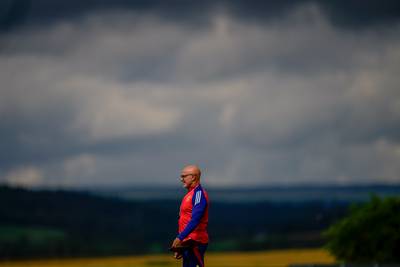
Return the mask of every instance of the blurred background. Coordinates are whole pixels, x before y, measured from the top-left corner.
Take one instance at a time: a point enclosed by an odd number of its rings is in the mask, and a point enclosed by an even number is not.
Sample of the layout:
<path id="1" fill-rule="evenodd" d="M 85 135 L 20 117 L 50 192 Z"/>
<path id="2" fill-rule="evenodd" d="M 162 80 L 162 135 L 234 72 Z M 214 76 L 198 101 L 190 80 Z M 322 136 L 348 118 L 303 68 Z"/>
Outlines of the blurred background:
<path id="1" fill-rule="evenodd" d="M 348 214 L 350 204 L 367 202 L 371 193 L 381 197 L 398 196 L 400 192 L 400 77 L 400 4 L 396 1 L 329 1 L 307 0 L 285 1 L 163 1 L 93 0 L 87 1 L 21 0 L 1 0 L 0 6 L 0 259 L 8 259 L 165 253 L 175 235 L 180 198 L 185 194 L 178 178 L 181 168 L 187 164 L 198 164 L 203 172 L 202 183 L 210 195 L 210 251 L 241 251 L 298 248 L 319 248 L 325 244 L 323 231 Z"/>

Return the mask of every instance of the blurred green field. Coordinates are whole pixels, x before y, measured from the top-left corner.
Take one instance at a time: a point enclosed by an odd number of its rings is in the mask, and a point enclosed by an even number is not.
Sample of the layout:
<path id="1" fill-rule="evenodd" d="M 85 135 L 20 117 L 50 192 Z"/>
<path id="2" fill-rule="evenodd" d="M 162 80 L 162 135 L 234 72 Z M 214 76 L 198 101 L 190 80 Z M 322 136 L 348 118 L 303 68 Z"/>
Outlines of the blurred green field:
<path id="1" fill-rule="evenodd" d="M 29 227 L 7 226 L 0 225 L 0 235 L 1 239 L 0 242 L 7 243 L 17 242 L 21 240 L 31 242 L 34 246 L 39 246 L 43 244 L 55 242 L 59 240 L 63 240 L 66 235 L 64 232 L 58 230 L 47 228 Z"/>
<path id="2" fill-rule="evenodd" d="M 216 253 L 210 252 L 206 254 L 205 265 L 208 267 L 260 267 L 266 266 L 275 267 L 283 267 L 292 264 L 311 264 L 322 263 L 327 264 L 334 263 L 335 259 L 326 251 L 322 249 L 297 249 L 295 250 L 281 250 L 258 252 L 234 252 Z M 130 256 L 122 257 L 92 258 L 79 259 L 45 260 L 20 261 L 0 262 L 0 267 L 170 267 L 181 266 L 181 262 L 172 258 L 172 255 L 161 255 Z"/>

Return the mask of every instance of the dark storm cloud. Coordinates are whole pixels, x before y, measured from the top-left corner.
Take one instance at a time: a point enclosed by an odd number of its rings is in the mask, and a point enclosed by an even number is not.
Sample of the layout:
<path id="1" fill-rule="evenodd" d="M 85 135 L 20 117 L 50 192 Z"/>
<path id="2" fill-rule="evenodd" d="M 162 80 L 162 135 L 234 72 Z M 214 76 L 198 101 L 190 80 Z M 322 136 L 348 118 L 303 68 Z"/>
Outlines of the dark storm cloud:
<path id="1" fill-rule="evenodd" d="M 358 0 L 346 1 L 325 1 L 321 0 L 319 2 L 333 23 L 340 26 L 348 26 L 357 28 L 365 26 L 371 26 L 375 24 L 382 24 L 389 25 L 399 20 L 400 16 L 400 2 L 393 0 L 388 0 L 382 1 L 372 0 L 362 1 Z"/>
<path id="2" fill-rule="evenodd" d="M 62 20 L 73 20 L 92 12 L 116 10 L 128 10 L 140 13 L 151 13 L 169 20 L 175 20 L 191 24 L 200 24 L 208 22 L 210 16 L 219 10 L 223 10 L 240 19 L 248 21 L 259 22 L 281 17 L 297 7 L 308 4 L 314 4 L 320 7 L 334 24 L 341 27 L 351 27 L 360 28 L 368 26 L 391 23 L 400 19 L 400 3 L 395 0 L 388 0 L 380 1 L 372 0 L 362 1 L 358 0 L 342 1 L 306 0 L 264 1 L 259 0 L 251 1 L 242 0 L 232 1 L 227 0 L 207 1 L 188 1 L 176 0 L 172 1 L 154 0 L 138 0 L 134 1 L 124 0 L 109 1 L 105 0 L 73 1 L 29 0 L 5 0 L 0 3 L 0 29 L 9 30 L 19 26 L 46 25 Z"/>
<path id="3" fill-rule="evenodd" d="M 0 118 L 1 150 L 7 152 L 0 155 L 0 181 L 31 186 L 76 186 L 98 184 L 155 183 L 175 183 L 176 174 L 183 164 L 196 162 L 205 168 L 205 179 L 216 185 L 322 182 L 398 182 L 400 159 L 399 131 L 400 109 L 398 85 L 399 53 L 400 41 L 397 3 L 393 1 L 378 2 L 276 1 L 99 1 L 61 2 L 44 0 L 2 2 L 2 28 L 0 60 Z"/>
<path id="4" fill-rule="evenodd" d="M 184 19 L 194 22 L 208 20 L 204 17 L 209 11 L 213 5 L 213 1 L 194 1 L 189 3 L 186 1 L 163 1 L 159 0 L 147 1 L 146 0 L 140 1 L 118 0 L 114 1 L 101 0 L 83 1 L 62 1 L 40 0 L 7 0 L 1 4 L 2 13 L 1 28 L 5 30 L 24 25 L 44 25 L 53 23 L 64 20 L 74 20 L 93 12 L 109 11 L 116 10 L 124 10 L 141 13 L 154 13 L 155 16 L 164 16 L 169 19 Z"/>

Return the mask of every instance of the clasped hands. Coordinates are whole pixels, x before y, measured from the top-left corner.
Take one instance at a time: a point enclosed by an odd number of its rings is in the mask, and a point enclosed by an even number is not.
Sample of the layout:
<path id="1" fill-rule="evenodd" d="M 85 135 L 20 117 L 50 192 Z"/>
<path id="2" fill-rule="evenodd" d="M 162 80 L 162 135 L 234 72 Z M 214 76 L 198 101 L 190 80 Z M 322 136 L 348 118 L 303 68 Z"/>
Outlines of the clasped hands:
<path id="1" fill-rule="evenodd" d="M 174 251 L 174 258 L 177 259 L 181 259 L 183 255 L 182 254 L 178 248 L 182 246 L 182 242 L 179 238 L 175 238 L 172 243 L 171 248 L 172 251 Z"/>

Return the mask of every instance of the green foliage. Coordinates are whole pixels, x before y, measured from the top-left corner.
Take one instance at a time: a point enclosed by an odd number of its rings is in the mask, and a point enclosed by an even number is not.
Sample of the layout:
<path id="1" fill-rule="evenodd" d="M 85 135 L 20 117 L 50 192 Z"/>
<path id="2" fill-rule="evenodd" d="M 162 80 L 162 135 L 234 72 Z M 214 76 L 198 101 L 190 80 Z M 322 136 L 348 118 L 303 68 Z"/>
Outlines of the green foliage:
<path id="1" fill-rule="evenodd" d="M 28 244 L 29 243 L 36 245 L 40 245 L 49 243 L 53 243 L 64 240 L 66 237 L 65 233 L 61 231 L 53 229 L 49 229 L 36 227 L 28 227 L 6 226 L 0 226 L 0 242 L 5 243 L 15 243 L 21 240 L 25 240 Z"/>
<path id="2" fill-rule="evenodd" d="M 6 258 L 11 255 L 18 257 L 28 256 L 33 257 L 39 252 L 43 255 L 51 255 L 59 253 L 67 237 L 64 232 L 56 229 L 40 227 L 9 226 L 8 226 L 0 225 L 0 254 L 2 258 Z"/>
<path id="3" fill-rule="evenodd" d="M 400 263 L 400 197 L 390 197 L 383 199 L 373 195 L 369 201 L 363 205 L 352 206 L 350 210 L 350 215 L 332 225 L 324 234 L 328 240 L 327 247 L 336 258 L 345 262 L 356 263 Z"/>

